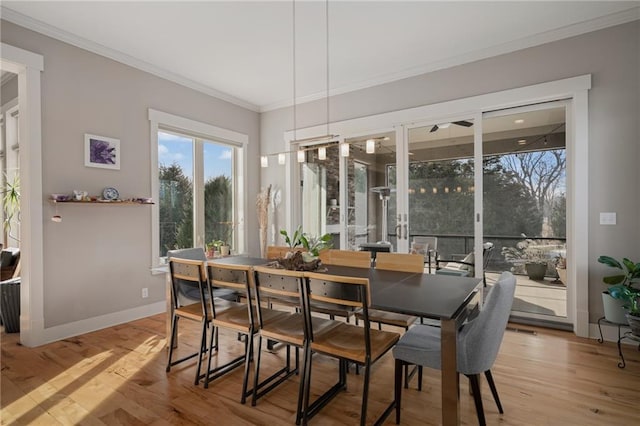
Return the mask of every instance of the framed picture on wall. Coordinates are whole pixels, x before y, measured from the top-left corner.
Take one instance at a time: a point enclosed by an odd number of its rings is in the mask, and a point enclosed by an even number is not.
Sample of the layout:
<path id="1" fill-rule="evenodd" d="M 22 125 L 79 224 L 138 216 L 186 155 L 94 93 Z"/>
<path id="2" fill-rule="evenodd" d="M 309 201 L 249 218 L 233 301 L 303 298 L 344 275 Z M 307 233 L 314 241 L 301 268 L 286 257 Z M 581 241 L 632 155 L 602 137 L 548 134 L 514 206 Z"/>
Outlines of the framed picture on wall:
<path id="1" fill-rule="evenodd" d="M 85 166 L 118 170 L 120 169 L 121 154 L 120 153 L 120 141 L 117 139 L 89 134 L 85 134 Z"/>

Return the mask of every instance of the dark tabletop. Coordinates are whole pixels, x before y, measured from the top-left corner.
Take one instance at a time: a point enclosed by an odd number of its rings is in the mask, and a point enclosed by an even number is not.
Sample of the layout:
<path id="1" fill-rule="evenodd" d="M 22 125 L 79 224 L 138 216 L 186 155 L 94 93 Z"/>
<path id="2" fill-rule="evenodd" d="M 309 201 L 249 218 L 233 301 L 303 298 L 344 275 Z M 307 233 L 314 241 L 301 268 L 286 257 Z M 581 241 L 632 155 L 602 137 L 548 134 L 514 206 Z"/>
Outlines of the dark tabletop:
<path id="1" fill-rule="evenodd" d="M 324 270 L 318 271 L 330 274 L 364 278 L 368 278 L 370 283 L 371 303 L 371 308 L 394 312 L 439 319 L 452 319 L 467 305 L 481 287 L 481 279 L 478 278 L 379 270 L 374 268 L 363 268 L 329 265 L 324 265 Z M 215 263 L 252 266 L 264 265 L 273 261 L 255 257 L 231 256 L 213 259 L 208 263 Z"/>
<path id="2" fill-rule="evenodd" d="M 230 256 L 224 257 L 211 259 L 206 262 L 208 263 L 213 264 L 220 263 L 218 264 L 236 265 L 257 266 L 261 265 L 265 265 L 273 261 L 262 258 L 243 256 Z"/>
<path id="3" fill-rule="evenodd" d="M 380 270 L 372 268 L 360 268 L 326 265 L 327 271 L 330 274 L 370 278 L 371 308 L 394 312 L 440 319 L 450 319 L 455 317 L 475 295 L 480 286 L 481 279 L 477 278 Z"/>

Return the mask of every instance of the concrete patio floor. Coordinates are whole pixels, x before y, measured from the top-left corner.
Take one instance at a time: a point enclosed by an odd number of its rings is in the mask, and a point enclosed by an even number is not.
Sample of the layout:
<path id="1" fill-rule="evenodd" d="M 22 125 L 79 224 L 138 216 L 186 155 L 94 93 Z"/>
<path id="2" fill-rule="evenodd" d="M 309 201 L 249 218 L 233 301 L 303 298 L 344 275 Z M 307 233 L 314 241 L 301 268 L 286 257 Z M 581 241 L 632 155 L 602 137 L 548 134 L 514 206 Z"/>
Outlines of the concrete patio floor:
<path id="1" fill-rule="evenodd" d="M 537 281 L 531 280 L 525 275 L 516 275 L 517 282 L 514 301 L 512 310 L 516 312 L 532 313 L 549 316 L 551 321 L 553 316 L 566 318 L 567 314 L 566 301 L 566 286 L 560 282 L 550 278 L 546 278 L 542 281 Z M 496 282 L 500 274 L 492 272 L 486 272 L 488 286 Z"/>

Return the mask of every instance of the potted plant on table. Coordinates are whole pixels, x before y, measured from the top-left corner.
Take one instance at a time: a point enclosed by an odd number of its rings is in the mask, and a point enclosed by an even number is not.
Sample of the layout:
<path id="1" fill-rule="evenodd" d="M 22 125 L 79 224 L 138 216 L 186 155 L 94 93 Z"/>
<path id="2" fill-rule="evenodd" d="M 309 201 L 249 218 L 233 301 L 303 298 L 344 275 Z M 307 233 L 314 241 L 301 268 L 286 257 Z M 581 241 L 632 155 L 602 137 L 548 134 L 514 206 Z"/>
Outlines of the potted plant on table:
<path id="1" fill-rule="evenodd" d="M 207 258 L 211 258 L 215 257 L 216 250 L 217 250 L 216 246 L 215 241 L 213 241 L 206 244 L 206 254 Z"/>
<path id="2" fill-rule="evenodd" d="M 304 233 L 299 226 L 291 236 L 284 229 L 279 232 L 284 238 L 286 243 L 290 249 L 285 258 L 278 259 L 278 263 L 286 269 L 297 270 L 315 270 L 320 266 L 319 251 L 332 247 L 332 239 L 331 234 L 325 234 L 318 237 L 314 237 Z M 300 246 L 304 251 L 295 249 Z"/>
<path id="3" fill-rule="evenodd" d="M 631 327 L 634 334 L 640 336 L 640 302 L 638 299 L 640 296 L 640 288 L 633 286 L 640 283 L 640 263 L 636 263 L 624 257 L 621 262 L 609 256 L 599 256 L 598 262 L 614 268 L 619 269 L 622 273 L 603 277 L 603 282 L 610 286 L 603 294 L 603 304 L 606 320 L 614 323 L 621 324 L 628 322 Z"/>
<path id="4" fill-rule="evenodd" d="M 502 247 L 502 254 L 506 260 L 517 266 L 523 265 L 530 280 L 543 280 L 546 274 L 549 262 L 549 257 L 547 252 L 537 247 L 534 240 L 528 238 L 517 243 L 515 247 Z"/>

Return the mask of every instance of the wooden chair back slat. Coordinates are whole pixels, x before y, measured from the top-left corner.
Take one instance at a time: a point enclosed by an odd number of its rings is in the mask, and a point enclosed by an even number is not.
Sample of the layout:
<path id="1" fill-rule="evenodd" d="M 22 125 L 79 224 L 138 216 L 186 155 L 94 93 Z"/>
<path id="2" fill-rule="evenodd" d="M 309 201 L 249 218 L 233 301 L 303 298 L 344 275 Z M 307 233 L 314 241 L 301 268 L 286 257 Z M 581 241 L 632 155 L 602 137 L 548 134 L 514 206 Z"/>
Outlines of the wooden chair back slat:
<path id="1" fill-rule="evenodd" d="M 331 249 L 326 251 L 327 253 L 325 254 L 326 260 L 321 260 L 326 264 L 330 265 L 355 267 L 362 268 L 371 268 L 371 256 L 370 252 L 362 251 L 341 250 L 337 249 Z"/>
<path id="2" fill-rule="evenodd" d="M 419 254 L 397 253 L 388 253 L 382 252 L 377 254 L 375 265 L 376 269 L 397 271 L 422 273 L 424 270 L 424 257 Z"/>
<path id="3" fill-rule="evenodd" d="M 310 272 L 305 272 L 304 275 L 307 279 L 309 295 L 309 301 L 327 302 L 339 305 L 357 307 L 361 308 L 370 304 L 369 282 L 368 278 L 361 278 Z"/>
<path id="4" fill-rule="evenodd" d="M 231 289 L 237 292 L 237 296 L 246 298 L 247 307 L 249 312 L 249 320 L 251 324 L 254 324 L 251 289 L 253 286 L 252 274 L 253 274 L 251 266 L 225 264 L 221 263 L 209 262 L 207 266 L 209 288 L 213 287 L 226 288 Z M 210 303 L 214 320 L 216 319 L 216 308 L 215 303 Z"/>
<path id="5" fill-rule="evenodd" d="M 205 266 L 203 261 L 170 257 L 169 263 L 171 278 L 171 293 L 174 309 L 180 309 L 182 305 L 178 296 L 180 291 L 179 288 L 182 282 L 197 283 L 200 302 L 202 309 L 202 313 L 203 317 L 207 318 L 207 305 L 205 295 L 209 289 L 207 287 Z"/>
<path id="6" fill-rule="evenodd" d="M 300 295 L 300 280 L 303 279 L 303 273 L 299 271 L 291 271 L 287 270 L 256 266 L 254 269 L 256 278 L 255 280 L 257 289 L 260 294 L 270 297 L 290 301 L 293 299 L 299 299 Z"/>

